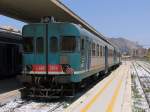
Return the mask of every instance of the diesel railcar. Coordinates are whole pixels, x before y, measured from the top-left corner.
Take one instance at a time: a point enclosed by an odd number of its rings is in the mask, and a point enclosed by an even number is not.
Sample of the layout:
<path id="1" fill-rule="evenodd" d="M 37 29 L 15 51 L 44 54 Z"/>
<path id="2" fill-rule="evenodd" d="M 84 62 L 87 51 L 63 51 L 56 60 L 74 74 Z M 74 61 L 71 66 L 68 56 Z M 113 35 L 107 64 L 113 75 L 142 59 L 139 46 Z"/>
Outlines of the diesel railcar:
<path id="1" fill-rule="evenodd" d="M 74 89 L 74 85 L 78 84 L 92 76 L 98 76 L 101 72 L 105 73 L 110 69 L 120 64 L 120 60 L 119 49 L 106 40 L 98 37 L 88 31 L 81 26 L 73 23 L 69 23 L 65 22 L 64 23 L 58 22 L 52 23 L 44 23 L 30 24 L 23 27 L 23 46 L 24 50 L 23 57 L 23 63 L 24 67 L 23 72 L 25 81 L 24 83 L 29 91 L 30 91 L 29 96 L 34 97 L 50 97 L 51 93 L 55 91 L 63 91 L 62 88 L 70 86 Z"/>
<path id="2" fill-rule="evenodd" d="M 11 77 L 16 75 L 21 74 L 21 70 L 22 66 L 21 67 L 22 62 L 21 64 L 22 59 L 21 58 L 22 53 L 21 50 L 22 38 L 21 34 L 17 34 L 15 33 L 9 32 L 5 29 L 0 29 L 0 79 Z"/>

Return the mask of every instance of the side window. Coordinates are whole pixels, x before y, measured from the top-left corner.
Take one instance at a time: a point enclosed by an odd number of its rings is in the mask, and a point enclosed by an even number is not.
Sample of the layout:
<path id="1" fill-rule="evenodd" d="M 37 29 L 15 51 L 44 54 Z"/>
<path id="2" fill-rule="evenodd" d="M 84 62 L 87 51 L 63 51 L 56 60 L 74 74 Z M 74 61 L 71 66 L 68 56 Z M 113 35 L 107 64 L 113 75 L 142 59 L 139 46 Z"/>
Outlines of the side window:
<path id="1" fill-rule="evenodd" d="M 112 48 L 110 51 L 110 56 L 114 55 L 113 54 Z"/>
<path id="2" fill-rule="evenodd" d="M 95 43 L 92 43 L 92 56 L 95 56 L 96 52 L 95 49 L 96 51 L 95 47 Z"/>
<path id="3" fill-rule="evenodd" d="M 24 37 L 23 40 L 23 48 L 25 53 L 32 53 L 33 51 L 33 38 L 31 37 Z"/>
<path id="4" fill-rule="evenodd" d="M 89 54 L 91 57 L 91 52 L 92 48 L 91 47 L 92 44 L 89 40 Z"/>
<path id="5" fill-rule="evenodd" d="M 111 50 L 111 56 L 114 56 L 114 50 Z"/>
<path id="6" fill-rule="evenodd" d="M 97 56 L 100 56 L 99 45 L 97 43 Z"/>
<path id="7" fill-rule="evenodd" d="M 103 48 L 104 47 L 100 46 L 100 56 L 103 56 Z"/>
<path id="8" fill-rule="evenodd" d="M 105 47 L 103 47 L 103 56 L 105 56 Z"/>
<path id="9" fill-rule="evenodd" d="M 76 49 L 77 44 L 76 39 L 76 37 L 74 36 L 64 36 L 62 37 L 61 46 L 61 51 L 68 52 L 74 52 Z"/>
<path id="10" fill-rule="evenodd" d="M 81 39 L 80 42 L 81 47 L 80 45 L 82 51 L 83 49 L 84 51 L 84 43 L 85 45 L 84 39 Z"/>
<path id="11" fill-rule="evenodd" d="M 108 56 L 110 56 L 110 49 L 108 49 Z"/>
<path id="12" fill-rule="evenodd" d="M 53 52 L 57 52 L 58 50 L 58 39 L 55 37 L 51 37 L 50 40 L 50 51 Z"/>
<path id="13" fill-rule="evenodd" d="M 112 51 L 113 50 L 109 49 L 109 54 L 110 58 L 112 55 Z"/>
<path id="14" fill-rule="evenodd" d="M 44 51 L 44 42 L 42 37 L 38 37 L 36 40 L 36 53 L 43 53 Z"/>

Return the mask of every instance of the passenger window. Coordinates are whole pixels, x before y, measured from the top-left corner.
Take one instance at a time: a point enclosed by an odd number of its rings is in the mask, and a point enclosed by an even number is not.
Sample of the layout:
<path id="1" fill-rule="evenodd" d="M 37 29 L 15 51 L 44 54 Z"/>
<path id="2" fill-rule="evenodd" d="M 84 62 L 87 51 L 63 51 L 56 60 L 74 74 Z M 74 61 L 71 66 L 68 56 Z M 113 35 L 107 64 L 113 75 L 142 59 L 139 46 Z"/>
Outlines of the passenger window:
<path id="1" fill-rule="evenodd" d="M 58 39 L 55 37 L 51 37 L 50 40 L 50 51 L 53 52 L 57 52 L 58 50 Z"/>
<path id="2" fill-rule="evenodd" d="M 33 52 L 33 38 L 31 37 L 24 37 L 23 40 L 23 45 L 24 51 L 25 53 L 29 53 Z"/>
<path id="3" fill-rule="evenodd" d="M 84 42 L 85 44 L 84 39 L 81 39 L 80 46 L 81 44 L 81 50 L 84 50 Z"/>
<path id="4" fill-rule="evenodd" d="M 92 56 L 95 56 L 96 52 L 95 49 L 96 51 L 95 47 L 95 43 L 92 43 Z"/>
<path id="5" fill-rule="evenodd" d="M 73 36 L 64 36 L 63 38 L 62 36 L 61 47 L 61 51 L 68 52 L 74 52 L 76 48 L 76 38 Z"/>
<path id="6" fill-rule="evenodd" d="M 110 56 L 110 49 L 108 49 L 108 56 Z"/>
<path id="7" fill-rule="evenodd" d="M 105 47 L 103 47 L 103 56 L 105 56 Z"/>
<path id="8" fill-rule="evenodd" d="M 98 57 L 100 53 L 99 50 L 99 45 L 97 43 L 97 55 Z"/>
<path id="9" fill-rule="evenodd" d="M 44 42 L 42 37 L 38 37 L 36 40 L 36 53 L 43 53 L 44 51 Z"/>
<path id="10" fill-rule="evenodd" d="M 91 55 L 91 42 L 89 40 L 89 46 L 88 50 L 90 50 L 88 52 L 90 57 Z"/>
<path id="11" fill-rule="evenodd" d="M 112 51 L 113 50 L 109 49 L 109 54 L 110 58 L 112 55 Z"/>
<path id="12" fill-rule="evenodd" d="M 104 47 L 100 46 L 100 56 L 103 56 L 103 48 Z"/>
<path id="13" fill-rule="evenodd" d="M 114 56 L 114 50 L 112 50 L 112 56 Z"/>

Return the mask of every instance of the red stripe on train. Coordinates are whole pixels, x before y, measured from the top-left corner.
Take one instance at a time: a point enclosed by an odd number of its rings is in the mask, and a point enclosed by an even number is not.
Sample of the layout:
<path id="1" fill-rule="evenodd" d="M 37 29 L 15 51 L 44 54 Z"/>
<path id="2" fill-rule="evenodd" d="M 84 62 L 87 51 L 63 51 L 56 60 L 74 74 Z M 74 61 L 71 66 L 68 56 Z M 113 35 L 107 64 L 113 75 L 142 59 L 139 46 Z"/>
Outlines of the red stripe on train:
<path id="1" fill-rule="evenodd" d="M 62 66 L 60 65 L 48 65 L 48 72 L 62 72 L 63 70 L 62 71 Z M 35 72 L 45 72 L 46 70 L 46 65 L 32 65 L 32 71 Z"/>

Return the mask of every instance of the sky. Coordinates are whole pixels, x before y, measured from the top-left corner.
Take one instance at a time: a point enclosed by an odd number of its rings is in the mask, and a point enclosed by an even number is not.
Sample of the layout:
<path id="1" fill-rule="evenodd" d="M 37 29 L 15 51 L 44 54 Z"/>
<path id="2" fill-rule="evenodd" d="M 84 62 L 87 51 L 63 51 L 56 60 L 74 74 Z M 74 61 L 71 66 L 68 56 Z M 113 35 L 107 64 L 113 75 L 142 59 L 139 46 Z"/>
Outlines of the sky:
<path id="1" fill-rule="evenodd" d="M 137 42 L 146 47 L 150 47 L 150 0 L 59 0 L 62 2 L 73 11 L 92 26 L 98 31 L 107 37 L 112 37 L 116 38 L 121 37 Z M 0 25 L 7 25 L 12 26 L 18 29 L 21 29 L 24 24 L 24 23 L 2 16 L 0 16 Z"/>

